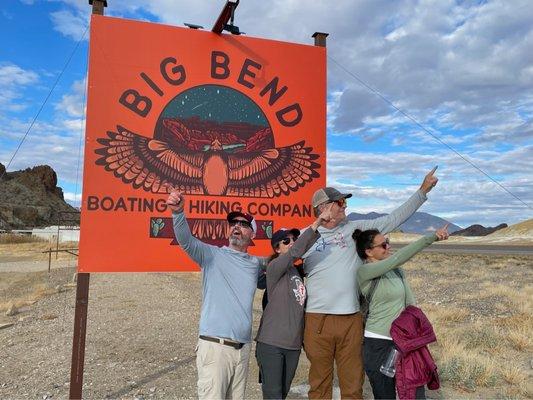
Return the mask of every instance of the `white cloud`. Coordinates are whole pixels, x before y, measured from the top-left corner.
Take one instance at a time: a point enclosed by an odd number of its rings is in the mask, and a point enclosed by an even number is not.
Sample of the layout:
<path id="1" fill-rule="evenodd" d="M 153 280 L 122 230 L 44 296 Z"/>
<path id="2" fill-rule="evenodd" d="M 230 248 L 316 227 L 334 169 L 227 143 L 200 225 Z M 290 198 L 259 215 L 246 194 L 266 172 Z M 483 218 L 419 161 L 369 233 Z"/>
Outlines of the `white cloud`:
<path id="1" fill-rule="evenodd" d="M 81 173 L 83 165 L 83 158 L 79 160 L 79 153 L 83 154 L 83 140 L 80 147 L 80 138 L 84 133 L 85 120 L 81 118 L 69 118 L 69 116 L 79 114 L 79 108 L 83 109 L 80 94 L 83 87 L 83 82 L 75 82 L 71 87 L 71 92 L 64 94 L 59 102 L 55 107 L 56 113 L 52 120 L 37 119 L 9 168 L 10 171 L 45 164 L 50 165 L 56 172 L 60 180 L 71 183 L 81 182 Z M 0 117 L 0 140 L 8 144 L 0 146 L 0 162 L 5 165 L 11 158 L 16 148 L 27 131 L 30 125 L 30 121 L 13 118 Z"/>
<path id="2" fill-rule="evenodd" d="M 55 29 L 64 35 L 71 38 L 76 41 L 80 40 L 83 36 L 89 24 L 89 14 L 85 13 L 82 11 L 61 10 L 51 13 L 50 15 Z M 86 39 L 89 39 L 86 34 Z"/>
<path id="3" fill-rule="evenodd" d="M 490 224 L 497 224 L 502 222 L 513 223 L 532 215 L 533 200 L 533 171 L 530 166 L 533 155 L 533 145 L 506 152 L 480 152 L 472 155 L 472 160 L 499 178 L 499 183 L 527 204 L 529 208 L 460 159 L 444 152 L 430 155 L 397 152 L 388 154 L 355 152 L 330 152 L 328 162 L 328 184 L 353 194 L 355 199 L 372 203 L 357 209 L 350 207 L 350 211 L 363 212 L 390 212 L 415 191 L 434 162 L 438 159 L 439 167 L 436 174 L 439 178 L 438 186 L 431 192 L 423 210 L 441 216 L 449 216 L 454 223 L 465 226 L 475 223 Z M 382 187 L 378 184 L 368 184 L 373 180 L 384 180 L 395 182 L 386 184 Z"/>
<path id="4" fill-rule="evenodd" d="M 37 74 L 31 71 L 26 71 L 15 65 L 6 65 L 0 66 L 0 83 L 3 87 L 8 86 L 27 85 L 36 81 L 38 77 Z"/>
<path id="5" fill-rule="evenodd" d="M 81 203 L 81 188 L 78 193 L 70 192 L 64 192 L 64 199 L 73 206 L 75 207 L 79 207 Z"/>
<path id="6" fill-rule="evenodd" d="M 44 131 L 40 129 L 33 130 L 27 138 L 11 165 L 9 170 L 17 170 L 44 164 L 49 165 L 53 168 L 61 179 L 68 182 L 76 182 L 77 168 L 79 162 L 81 172 L 83 160 L 78 160 L 79 136 L 79 130 L 69 135 L 48 130 Z M 0 148 L 0 162 L 5 166 L 13 154 L 13 148 L 4 148 Z"/>
<path id="7" fill-rule="evenodd" d="M 9 63 L 0 63 L 0 115 L 4 114 L 8 111 L 19 111 L 25 108 L 27 105 L 22 98 L 23 98 L 22 91 L 27 87 L 38 82 L 39 78 L 38 74 L 36 72 L 29 70 L 25 70 L 15 64 Z"/>
<path id="8" fill-rule="evenodd" d="M 71 87 L 71 93 L 64 94 L 61 99 L 59 103 L 55 104 L 55 109 L 71 117 L 78 118 L 84 116 L 85 110 L 85 92 L 86 94 L 85 82 L 84 80 L 80 80 L 73 83 Z"/>

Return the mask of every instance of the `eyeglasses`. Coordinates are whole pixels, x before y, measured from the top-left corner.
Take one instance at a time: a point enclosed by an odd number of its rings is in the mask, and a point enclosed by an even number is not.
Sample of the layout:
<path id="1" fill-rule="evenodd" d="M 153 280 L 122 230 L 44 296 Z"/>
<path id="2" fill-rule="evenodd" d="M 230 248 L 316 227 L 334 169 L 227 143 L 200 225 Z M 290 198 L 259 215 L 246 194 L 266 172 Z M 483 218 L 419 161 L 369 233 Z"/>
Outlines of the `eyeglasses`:
<path id="1" fill-rule="evenodd" d="M 229 221 L 229 223 L 230 227 L 237 226 L 237 225 L 243 227 L 250 229 L 252 229 L 252 227 L 251 223 L 245 220 L 231 220 L 233 221 Z"/>
<path id="2" fill-rule="evenodd" d="M 388 238 L 385 241 L 379 244 L 371 246 L 370 248 L 382 247 L 385 251 L 390 245 L 390 242 Z"/>

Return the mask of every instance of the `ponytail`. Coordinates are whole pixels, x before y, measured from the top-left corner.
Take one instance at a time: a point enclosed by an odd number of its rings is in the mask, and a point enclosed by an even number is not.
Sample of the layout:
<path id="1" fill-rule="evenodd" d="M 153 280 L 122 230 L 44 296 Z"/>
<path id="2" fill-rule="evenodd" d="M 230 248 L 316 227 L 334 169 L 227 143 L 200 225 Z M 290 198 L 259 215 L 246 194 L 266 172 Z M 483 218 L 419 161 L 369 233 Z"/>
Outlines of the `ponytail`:
<path id="1" fill-rule="evenodd" d="M 366 260 L 367 258 L 366 250 L 371 248 L 375 237 L 381 233 L 376 229 L 372 229 L 363 231 L 359 229 L 357 229 L 352 233 L 352 237 L 356 244 L 357 253 L 361 259 Z"/>

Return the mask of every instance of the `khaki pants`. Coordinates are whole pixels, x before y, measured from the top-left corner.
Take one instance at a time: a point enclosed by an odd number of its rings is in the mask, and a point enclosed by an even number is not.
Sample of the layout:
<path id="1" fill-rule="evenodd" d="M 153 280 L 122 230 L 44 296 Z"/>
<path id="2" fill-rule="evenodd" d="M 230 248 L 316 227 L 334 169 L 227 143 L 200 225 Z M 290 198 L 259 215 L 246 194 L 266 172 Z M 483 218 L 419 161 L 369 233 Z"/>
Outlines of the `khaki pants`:
<path id="1" fill-rule="evenodd" d="M 362 390 L 364 375 L 362 353 L 363 327 L 361 313 L 345 315 L 306 313 L 305 318 L 304 343 L 304 349 L 310 362 L 309 377 L 310 389 L 308 395 L 310 399 L 332 399 L 332 389 L 334 362 L 336 363 L 341 395 L 342 399 L 362 399 Z"/>
<path id="2" fill-rule="evenodd" d="M 200 400 L 205 399 L 244 399 L 251 346 L 250 342 L 238 350 L 226 345 L 199 339 L 198 343 L 196 361 L 198 373 L 198 397 Z"/>

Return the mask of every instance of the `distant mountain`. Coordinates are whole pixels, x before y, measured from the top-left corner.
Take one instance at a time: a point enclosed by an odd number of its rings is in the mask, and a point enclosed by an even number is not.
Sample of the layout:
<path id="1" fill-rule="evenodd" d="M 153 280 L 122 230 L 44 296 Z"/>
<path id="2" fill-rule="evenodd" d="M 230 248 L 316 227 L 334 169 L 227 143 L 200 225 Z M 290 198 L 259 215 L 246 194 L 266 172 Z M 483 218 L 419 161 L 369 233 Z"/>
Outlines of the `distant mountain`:
<path id="1" fill-rule="evenodd" d="M 451 233 L 462 229 L 462 228 L 441 218 L 425 212 L 415 212 L 406 222 L 399 227 L 402 232 L 409 233 L 425 234 L 433 232 L 437 229 L 442 227 L 447 223 L 449 223 L 448 231 Z M 387 215 L 374 212 L 372 212 L 365 214 L 351 213 L 346 217 L 350 220 L 369 220 L 378 218 Z"/>
<path id="2" fill-rule="evenodd" d="M 495 227 L 485 227 L 481 225 L 477 224 L 472 225 L 464 229 L 459 230 L 452 233 L 452 235 L 459 236 L 485 236 L 493 233 L 501 229 L 509 227 L 505 222 Z"/>

